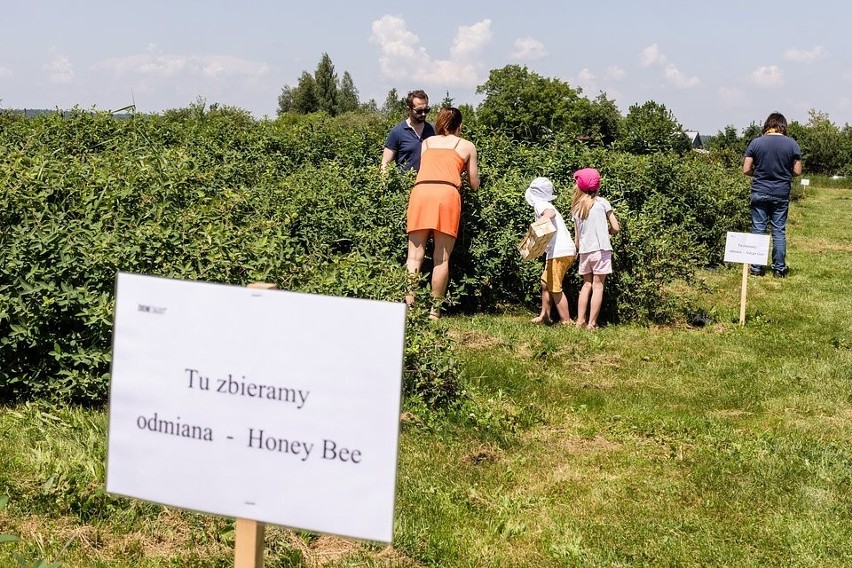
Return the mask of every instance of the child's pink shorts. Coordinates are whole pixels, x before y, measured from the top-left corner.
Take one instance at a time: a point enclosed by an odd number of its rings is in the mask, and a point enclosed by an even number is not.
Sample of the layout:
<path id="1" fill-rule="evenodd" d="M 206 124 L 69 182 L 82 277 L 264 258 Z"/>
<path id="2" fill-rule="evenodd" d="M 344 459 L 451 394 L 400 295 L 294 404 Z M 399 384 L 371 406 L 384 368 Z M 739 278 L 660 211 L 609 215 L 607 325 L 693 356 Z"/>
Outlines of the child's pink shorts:
<path id="1" fill-rule="evenodd" d="M 579 275 L 592 274 L 608 274 L 612 273 L 612 265 L 611 263 L 612 251 L 608 250 L 600 250 L 587 253 L 581 253 L 579 256 Z"/>

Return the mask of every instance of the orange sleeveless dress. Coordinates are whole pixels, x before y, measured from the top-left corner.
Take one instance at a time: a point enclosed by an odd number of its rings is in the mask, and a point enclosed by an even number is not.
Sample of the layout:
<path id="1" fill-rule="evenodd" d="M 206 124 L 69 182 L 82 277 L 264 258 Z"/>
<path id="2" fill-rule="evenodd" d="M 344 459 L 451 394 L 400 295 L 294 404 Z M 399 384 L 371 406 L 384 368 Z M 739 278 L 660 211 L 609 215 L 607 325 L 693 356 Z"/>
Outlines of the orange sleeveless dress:
<path id="1" fill-rule="evenodd" d="M 420 167 L 415 183 L 410 195 L 407 213 L 407 232 L 429 229 L 457 237 L 461 211 L 461 173 L 465 166 L 465 160 L 455 151 L 458 141 L 453 148 L 427 148 L 422 155 Z"/>

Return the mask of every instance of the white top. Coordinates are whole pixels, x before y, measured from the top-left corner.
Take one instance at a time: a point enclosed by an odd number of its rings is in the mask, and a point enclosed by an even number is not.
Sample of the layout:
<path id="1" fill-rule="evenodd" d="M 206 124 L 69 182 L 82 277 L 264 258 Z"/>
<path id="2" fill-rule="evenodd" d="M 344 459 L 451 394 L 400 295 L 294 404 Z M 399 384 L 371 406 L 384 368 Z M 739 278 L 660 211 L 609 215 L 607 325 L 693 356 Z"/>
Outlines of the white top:
<path id="1" fill-rule="evenodd" d="M 549 242 L 546 251 L 546 259 L 559 258 L 569 256 L 576 256 L 577 252 L 573 238 L 567 227 L 563 218 L 553 204 L 542 200 L 535 200 L 533 204 L 537 222 L 546 210 L 551 209 L 555 212 L 555 216 L 551 221 L 556 228 L 556 232 Z"/>
<path id="2" fill-rule="evenodd" d="M 588 253 L 600 250 L 612 250 L 611 242 L 609 232 L 609 222 L 607 218 L 608 213 L 613 209 L 610 203 L 604 197 L 596 196 L 594 203 L 590 209 L 588 219 L 582 220 L 575 216 L 573 218 L 576 227 L 579 233 L 579 250 L 580 254 Z"/>
<path id="3" fill-rule="evenodd" d="M 569 256 L 576 256 L 576 247 L 571 234 L 568 230 L 563 217 L 551 202 L 555 199 L 552 182 L 547 177 L 536 177 L 525 192 L 525 199 L 534 209 L 537 222 L 545 211 L 552 209 L 556 215 L 551 221 L 556 230 L 546 249 L 546 259 L 559 258 Z"/>

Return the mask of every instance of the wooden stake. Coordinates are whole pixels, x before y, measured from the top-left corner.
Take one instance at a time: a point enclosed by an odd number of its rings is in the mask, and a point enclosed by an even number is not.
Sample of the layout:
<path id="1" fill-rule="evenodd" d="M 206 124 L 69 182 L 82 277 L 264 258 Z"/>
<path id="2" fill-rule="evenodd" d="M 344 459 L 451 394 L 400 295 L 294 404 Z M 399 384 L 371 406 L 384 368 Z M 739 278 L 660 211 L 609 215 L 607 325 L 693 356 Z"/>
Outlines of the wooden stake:
<path id="1" fill-rule="evenodd" d="M 235 568 L 262 568 L 263 564 L 264 548 L 265 524 L 252 520 L 236 518 L 235 550 L 234 563 Z M 262 289 L 276 289 L 275 284 L 260 282 L 255 282 L 248 285 L 249 288 Z"/>
<path id="2" fill-rule="evenodd" d="M 749 269 L 749 264 L 744 263 L 743 268 L 741 294 L 740 315 L 739 322 L 741 326 L 744 326 L 745 322 L 746 305 L 747 289 Z"/>
<path id="3" fill-rule="evenodd" d="M 235 556 L 234 568 L 262 568 L 263 564 L 264 548 L 265 524 L 257 521 L 237 518 L 236 523 Z"/>

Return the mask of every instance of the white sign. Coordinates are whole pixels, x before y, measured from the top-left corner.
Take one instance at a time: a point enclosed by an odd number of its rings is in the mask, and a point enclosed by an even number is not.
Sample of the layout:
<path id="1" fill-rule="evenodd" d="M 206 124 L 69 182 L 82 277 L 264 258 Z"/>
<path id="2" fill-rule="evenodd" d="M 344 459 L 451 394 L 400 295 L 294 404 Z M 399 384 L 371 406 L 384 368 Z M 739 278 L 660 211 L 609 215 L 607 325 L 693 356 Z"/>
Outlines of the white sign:
<path id="1" fill-rule="evenodd" d="M 182 281 L 121 273 L 117 276 L 107 460 L 107 492 L 204 512 L 389 543 L 392 537 L 405 323 L 405 304 Z"/>
<path id="2" fill-rule="evenodd" d="M 804 186 L 809 186 L 810 184 L 810 180 L 807 178 L 802 178 L 801 181 L 801 185 Z"/>
<path id="3" fill-rule="evenodd" d="M 727 232 L 725 248 L 724 261 L 728 262 L 759 265 L 767 265 L 769 262 L 769 256 L 770 236 L 766 234 L 759 234 Z"/>

